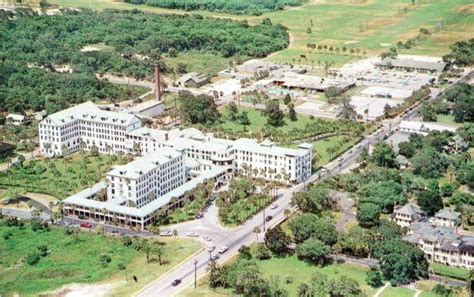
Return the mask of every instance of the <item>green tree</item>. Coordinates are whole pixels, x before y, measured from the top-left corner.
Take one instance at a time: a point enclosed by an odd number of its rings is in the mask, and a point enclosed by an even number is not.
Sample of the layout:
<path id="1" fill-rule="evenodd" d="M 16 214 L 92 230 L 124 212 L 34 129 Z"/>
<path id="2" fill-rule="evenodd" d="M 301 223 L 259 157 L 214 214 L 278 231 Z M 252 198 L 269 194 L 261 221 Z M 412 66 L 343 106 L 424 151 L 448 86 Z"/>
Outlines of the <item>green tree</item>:
<path id="1" fill-rule="evenodd" d="M 423 121 L 431 122 L 435 122 L 437 119 L 437 115 L 432 105 L 429 104 L 425 102 L 423 102 L 421 108 L 419 112 L 421 116 Z"/>
<path id="2" fill-rule="evenodd" d="M 418 192 L 417 197 L 417 202 L 421 209 L 431 216 L 443 208 L 443 201 L 439 192 L 438 180 L 428 180 L 426 186 L 426 188 Z"/>
<path id="3" fill-rule="evenodd" d="M 447 162 L 444 156 L 443 156 L 431 147 L 425 147 L 415 154 L 411 160 L 412 164 L 413 172 L 422 176 L 426 178 L 437 178 L 441 176 L 447 166 Z"/>
<path id="4" fill-rule="evenodd" d="M 284 121 L 284 115 L 283 111 L 280 110 L 278 100 L 267 100 L 266 104 L 265 113 L 267 117 L 267 124 L 271 126 L 278 127 L 283 125 Z"/>
<path id="5" fill-rule="evenodd" d="M 239 113 L 237 105 L 233 102 L 230 102 L 226 107 L 227 115 L 229 120 L 232 121 L 236 121 L 238 117 L 238 113 Z"/>
<path id="6" fill-rule="evenodd" d="M 380 267 L 385 279 L 390 280 L 393 285 L 404 284 L 427 276 L 428 272 L 428 264 L 424 256 L 424 254 L 421 250 L 407 242 L 400 239 L 390 239 L 379 242 L 381 243 L 376 246 L 375 255 L 380 260 Z"/>
<path id="7" fill-rule="evenodd" d="M 390 168 L 394 168 L 397 166 L 395 153 L 393 150 L 387 143 L 383 142 L 379 142 L 374 148 L 374 149 L 370 158 L 370 161 L 378 166 L 381 166 Z"/>
<path id="8" fill-rule="evenodd" d="M 416 150 L 414 146 L 411 142 L 407 141 L 403 142 L 401 142 L 398 146 L 399 150 L 399 154 L 404 156 L 407 158 L 411 158 L 416 152 Z"/>
<path id="9" fill-rule="evenodd" d="M 295 242 L 299 243 L 303 242 L 307 239 L 312 237 L 320 240 L 327 245 L 332 246 L 336 242 L 337 238 L 337 233 L 335 228 L 330 219 L 326 218 L 320 218 L 316 215 L 311 213 L 305 213 L 298 216 L 294 217 L 290 220 L 289 225 L 294 237 Z"/>
<path id="10" fill-rule="evenodd" d="M 380 220 L 381 209 L 380 208 L 377 204 L 371 203 L 361 203 L 357 208 L 357 219 L 359 223 L 360 226 L 365 227 L 372 227 L 379 224 Z"/>
<path id="11" fill-rule="evenodd" d="M 246 127 L 250 125 L 251 123 L 248 117 L 248 115 L 247 111 L 242 111 L 238 116 L 238 123 L 242 125 L 243 126 L 243 130 L 246 131 L 247 129 Z"/>
<path id="12" fill-rule="evenodd" d="M 297 121 L 297 116 L 296 112 L 294 108 L 294 104 L 290 102 L 288 105 L 288 116 L 291 121 Z"/>
<path id="13" fill-rule="evenodd" d="M 284 104 L 288 106 L 289 103 L 291 103 L 291 96 L 287 93 L 284 98 L 283 100 Z"/>
<path id="14" fill-rule="evenodd" d="M 209 96 L 203 95 L 193 96 L 192 94 L 185 92 L 180 92 L 179 97 L 180 104 L 182 113 L 185 120 L 193 124 L 198 124 L 198 123 L 211 125 L 215 123 L 219 120 L 220 114 L 217 109 L 217 105 L 215 103 L 213 98 Z"/>
<path id="15" fill-rule="evenodd" d="M 306 260 L 316 264 L 324 264 L 327 260 L 327 258 L 331 252 L 330 247 L 325 244 L 321 241 L 317 239 L 313 238 L 309 238 L 302 243 L 298 244 L 296 248 L 296 253 L 298 258 Z"/>
<path id="16" fill-rule="evenodd" d="M 290 239 L 286 234 L 281 228 L 279 224 L 278 226 L 274 227 L 275 228 L 268 229 L 265 235 L 265 241 L 264 239 L 265 244 L 270 250 L 276 254 L 283 254 L 287 252 L 288 251 L 288 247 L 290 243 Z"/>
<path id="17" fill-rule="evenodd" d="M 379 287 L 383 285 L 383 279 L 382 275 L 379 270 L 375 268 L 371 268 L 366 274 L 366 280 L 367 284 L 374 288 L 375 288 Z"/>

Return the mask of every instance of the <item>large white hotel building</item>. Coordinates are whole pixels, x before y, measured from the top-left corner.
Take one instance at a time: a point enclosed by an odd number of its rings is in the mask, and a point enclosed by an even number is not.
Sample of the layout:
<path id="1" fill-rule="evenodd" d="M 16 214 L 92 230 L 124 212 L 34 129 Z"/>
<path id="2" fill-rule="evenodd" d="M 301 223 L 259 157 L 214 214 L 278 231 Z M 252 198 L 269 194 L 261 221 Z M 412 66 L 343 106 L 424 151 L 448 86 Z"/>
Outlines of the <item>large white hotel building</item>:
<path id="1" fill-rule="evenodd" d="M 142 156 L 129 163 L 115 168 L 107 173 L 106 181 L 65 199 L 65 206 L 70 214 L 86 216 L 105 220 L 112 215 L 120 221 L 143 227 L 153 220 L 153 212 L 173 201 L 182 197 L 186 191 L 190 191 L 198 184 L 210 179 L 222 182 L 233 177 L 236 173 L 253 177 L 293 184 L 305 181 L 311 174 L 312 146 L 304 143 L 297 149 L 279 147 L 269 141 L 257 142 L 251 139 L 243 139 L 231 140 L 216 138 L 210 133 L 205 134 L 194 128 L 179 130 L 156 130 L 143 127 L 140 118 L 132 114 L 107 111 L 102 110 L 91 102 L 86 102 L 48 116 L 39 125 L 40 152 L 46 156 L 61 156 L 81 149 L 90 150 L 95 147 L 99 152 L 108 154 L 129 153 Z M 97 201 L 92 197 L 100 191 L 107 191 L 107 201 Z M 107 209 L 106 215 L 102 209 Z"/>

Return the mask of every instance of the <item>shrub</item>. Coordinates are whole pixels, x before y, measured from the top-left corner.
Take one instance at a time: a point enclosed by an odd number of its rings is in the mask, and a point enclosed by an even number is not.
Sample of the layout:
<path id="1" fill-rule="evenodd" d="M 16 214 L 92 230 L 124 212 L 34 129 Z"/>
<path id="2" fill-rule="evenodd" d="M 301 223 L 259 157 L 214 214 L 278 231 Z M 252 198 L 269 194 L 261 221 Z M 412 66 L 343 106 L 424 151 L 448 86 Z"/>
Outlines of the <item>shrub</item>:
<path id="1" fill-rule="evenodd" d="M 38 253 L 34 252 L 27 255 L 26 260 L 27 263 L 32 266 L 36 265 L 39 261 L 41 257 L 40 256 Z"/>
<path id="2" fill-rule="evenodd" d="M 110 256 L 106 254 L 102 254 L 100 257 L 100 260 L 101 264 L 104 268 L 108 266 L 108 265 L 111 261 L 112 260 Z"/>

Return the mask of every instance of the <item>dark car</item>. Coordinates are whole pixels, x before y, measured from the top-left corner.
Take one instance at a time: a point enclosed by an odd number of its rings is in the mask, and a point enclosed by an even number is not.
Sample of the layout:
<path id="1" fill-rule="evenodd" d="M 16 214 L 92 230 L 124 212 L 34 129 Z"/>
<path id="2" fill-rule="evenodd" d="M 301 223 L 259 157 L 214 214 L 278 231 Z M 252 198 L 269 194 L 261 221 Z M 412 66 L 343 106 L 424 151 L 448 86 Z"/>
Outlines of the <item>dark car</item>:
<path id="1" fill-rule="evenodd" d="M 274 218 L 270 215 L 268 215 L 267 217 L 266 215 L 265 221 L 267 221 L 267 222 L 273 219 Z"/>
<path id="2" fill-rule="evenodd" d="M 181 279 L 176 279 L 172 282 L 172 286 L 177 286 L 181 283 Z"/>

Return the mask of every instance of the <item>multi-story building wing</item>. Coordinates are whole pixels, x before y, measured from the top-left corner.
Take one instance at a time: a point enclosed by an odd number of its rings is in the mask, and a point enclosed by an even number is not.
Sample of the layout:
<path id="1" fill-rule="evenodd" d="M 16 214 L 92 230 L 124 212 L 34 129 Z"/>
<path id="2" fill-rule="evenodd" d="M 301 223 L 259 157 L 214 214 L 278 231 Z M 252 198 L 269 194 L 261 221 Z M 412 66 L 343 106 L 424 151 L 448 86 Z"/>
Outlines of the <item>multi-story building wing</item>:
<path id="1" fill-rule="evenodd" d="M 228 140 L 214 137 L 212 133 L 205 133 L 193 128 L 178 130 L 162 131 L 145 128 L 140 128 L 129 133 L 127 137 L 127 146 L 130 152 L 144 154 L 159 150 L 164 146 L 173 148 L 183 153 L 187 159 L 197 160 L 203 166 L 226 166 L 229 174 L 238 171 L 244 175 L 270 180 L 275 180 L 285 183 L 299 183 L 311 176 L 312 144 L 301 144 L 298 149 L 285 148 L 277 146 L 269 140 L 259 143 L 251 139 Z"/>
<path id="2" fill-rule="evenodd" d="M 125 140 L 127 133 L 140 127 L 141 123 L 139 118 L 130 114 L 113 112 L 102 110 L 91 102 L 86 102 L 50 115 L 40 122 L 39 127 L 39 134 L 40 148 L 43 155 L 50 156 L 57 156 L 67 154 L 81 149 L 90 150 L 95 146 L 100 153 L 111 153 L 126 152 Z"/>
<path id="3" fill-rule="evenodd" d="M 168 148 L 161 148 L 160 150 L 139 158 L 127 164 L 116 168 L 107 173 L 107 196 L 109 201 L 119 205 L 132 205 L 140 208 L 148 203 L 178 187 L 184 184 L 186 180 L 184 160 L 183 155 L 175 150 Z"/>
<path id="4" fill-rule="evenodd" d="M 249 139 L 240 139 L 234 142 L 234 147 L 237 169 L 243 173 L 255 177 L 271 180 L 277 180 L 286 183 L 297 183 L 302 182 L 308 178 L 311 174 L 312 146 L 309 144 L 302 144 L 299 149 L 292 149 L 275 146 L 272 142 L 266 141 L 259 143 Z"/>
<path id="5" fill-rule="evenodd" d="M 447 265 L 465 268 L 469 270 L 474 269 L 474 238 L 473 236 L 457 234 L 454 228 L 444 227 L 436 227 L 426 222 L 419 222 L 411 225 L 408 234 L 405 239 L 420 248 L 424 253 L 426 258 L 430 261 Z"/>

